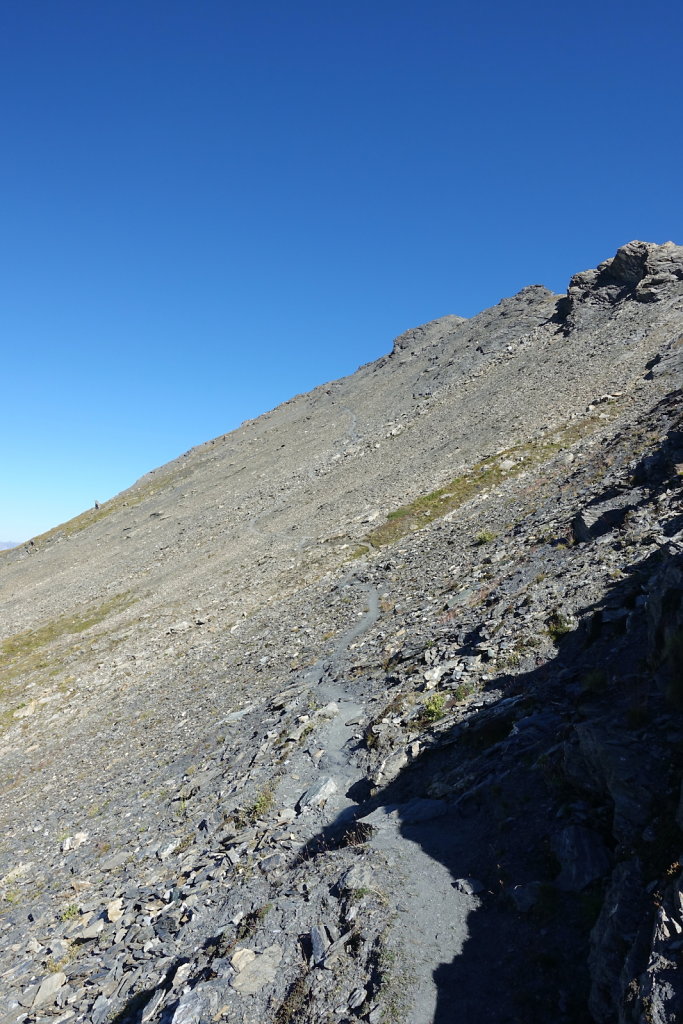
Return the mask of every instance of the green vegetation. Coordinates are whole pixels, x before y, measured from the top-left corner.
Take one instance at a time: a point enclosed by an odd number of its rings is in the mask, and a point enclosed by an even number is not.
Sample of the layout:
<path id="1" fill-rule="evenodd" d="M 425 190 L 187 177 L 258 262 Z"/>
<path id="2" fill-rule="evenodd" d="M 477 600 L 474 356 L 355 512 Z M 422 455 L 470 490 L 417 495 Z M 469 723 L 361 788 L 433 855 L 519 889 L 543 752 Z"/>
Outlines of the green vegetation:
<path id="1" fill-rule="evenodd" d="M 33 654 L 39 649 L 66 635 L 84 632 L 110 615 L 123 610 L 133 604 L 137 600 L 126 593 L 120 593 L 102 604 L 79 614 L 62 616 L 36 629 L 13 635 L 0 643 L 0 649 L 7 658 L 23 658 Z"/>
<path id="2" fill-rule="evenodd" d="M 273 903 L 268 903 L 253 910 L 242 919 L 237 926 L 234 942 L 230 944 L 233 948 L 237 943 L 246 941 L 252 938 L 272 908 Z"/>
<path id="3" fill-rule="evenodd" d="M 51 529 L 33 539 L 35 546 L 40 547 L 57 536 L 70 537 L 104 519 L 124 507 L 134 507 L 162 492 L 190 475 L 190 467 L 186 468 L 178 468 L 138 485 L 120 494 L 96 508 L 88 509 L 72 519 Z"/>
<path id="4" fill-rule="evenodd" d="M 572 625 L 570 621 L 561 611 L 556 609 L 551 614 L 547 623 L 547 633 L 553 642 L 557 643 L 561 637 L 572 631 Z"/>
<path id="5" fill-rule="evenodd" d="M 251 806 L 245 810 L 244 815 L 245 819 L 250 823 L 252 823 L 270 811 L 274 805 L 275 799 L 275 794 L 273 789 L 270 785 L 266 785 L 259 793 Z"/>
<path id="6" fill-rule="evenodd" d="M 495 539 L 496 534 L 490 531 L 484 530 L 478 533 L 475 538 L 475 543 L 479 546 L 489 543 Z"/>
<path id="7" fill-rule="evenodd" d="M 429 697 L 425 702 L 421 717 L 425 721 L 431 723 L 438 721 L 445 716 L 445 706 L 446 700 L 444 694 L 440 693 L 436 693 Z"/>
<path id="8" fill-rule="evenodd" d="M 483 490 L 500 483 L 508 475 L 499 467 L 504 454 L 482 460 L 474 465 L 470 471 L 456 478 L 443 487 L 426 495 L 420 496 L 409 504 L 389 513 L 386 522 L 376 528 L 366 538 L 373 547 L 380 547 L 393 542 L 457 508 Z"/>
<path id="9" fill-rule="evenodd" d="M 17 699 L 25 693 L 23 687 L 28 677 L 40 672 L 45 677 L 54 677 L 62 671 L 68 656 L 78 653 L 78 641 L 62 646 L 57 654 L 51 646 L 67 637 L 75 636 L 88 630 L 108 617 L 120 613 L 138 600 L 127 593 L 120 593 L 100 604 L 71 615 L 63 615 L 35 629 L 12 635 L 0 643 L 0 699 L 7 705 L 0 715 L 0 732 L 15 722 L 14 713 L 27 703 L 17 703 Z M 22 684 L 22 692 L 18 691 L 17 684 Z"/>
<path id="10" fill-rule="evenodd" d="M 304 728 L 300 736 L 298 741 L 299 745 L 303 745 L 310 735 L 314 732 L 315 726 L 313 722 L 308 722 Z"/>
<path id="11" fill-rule="evenodd" d="M 388 928 L 383 935 L 377 939 L 374 952 L 376 987 L 372 997 L 382 1008 L 382 1024 L 395 1024 L 407 1020 L 410 1007 L 410 993 L 414 979 L 414 971 L 402 955 L 387 944 Z"/>
<path id="12" fill-rule="evenodd" d="M 458 508 L 480 493 L 543 464 L 556 454 L 571 447 L 575 442 L 604 426 L 606 422 L 595 413 L 566 425 L 547 437 L 511 447 L 479 461 L 439 489 L 416 498 L 412 502 L 389 513 L 386 521 L 368 534 L 364 541 L 373 547 L 379 548 L 389 544 Z M 504 462 L 514 462 L 510 468 L 502 469 Z M 487 539 L 477 543 L 485 543 L 494 538 L 486 533 Z M 354 557 L 360 557 L 360 547 Z"/>
<path id="13" fill-rule="evenodd" d="M 62 910 L 59 916 L 61 921 L 64 922 L 71 920 L 79 916 L 78 904 L 72 903 Z"/>
<path id="14" fill-rule="evenodd" d="M 97 817 L 105 811 L 110 801 L 106 801 L 102 804 L 94 803 L 88 808 L 87 815 L 88 818 L 93 818 Z"/>
<path id="15" fill-rule="evenodd" d="M 453 696 L 457 703 L 464 701 L 475 692 L 476 688 L 472 682 L 465 682 L 457 685 L 453 690 Z"/>
<path id="16" fill-rule="evenodd" d="M 297 977 L 290 987 L 284 1000 L 280 1005 L 274 1017 L 275 1024 L 291 1024 L 300 1019 L 309 1001 L 309 988 L 305 971 Z"/>

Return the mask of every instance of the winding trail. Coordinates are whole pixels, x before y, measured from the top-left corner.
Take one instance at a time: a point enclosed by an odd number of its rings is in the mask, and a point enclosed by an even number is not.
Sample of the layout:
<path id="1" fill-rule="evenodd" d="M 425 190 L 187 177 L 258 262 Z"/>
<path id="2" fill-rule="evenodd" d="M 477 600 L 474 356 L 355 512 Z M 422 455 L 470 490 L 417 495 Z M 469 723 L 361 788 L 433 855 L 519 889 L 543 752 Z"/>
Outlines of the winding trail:
<path id="1" fill-rule="evenodd" d="M 478 897 L 456 889 L 448 864 L 452 862 L 453 844 L 465 841 L 466 825 L 444 801 L 418 800 L 376 808 L 372 812 L 348 795 L 356 783 L 365 782 L 365 775 L 356 762 L 353 753 L 368 714 L 360 696 L 351 694 L 340 671 L 341 658 L 351 644 L 372 629 L 380 614 L 377 588 L 365 583 L 361 586 L 368 605 L 364 615 L 340 638 L 332 654 L 309 668 L 303 681 L 315 687 L 319 704 L 336 704 L 339 710 L 317 730 L 316 739 L 324 751 L 316 767 L 308 760 L 307 770 L 285 782 L 280 795 L 291 798 L 316 782 L 330 777 L 338 788 L 324 806 L 325 828 L 336 829 L 363 819 L 374 828 L 369 843 L 382 852 L 393 880 L 392 891 L 384 893 L 394 914 L 389 941 L 406 973 L 403 981 L 408 1024 L 431 1024 L 456 1018 L 444 1017 L 442 1007 L 458 997 L 448 984 L 450 966 L 461 953 L 468 937 L 467 918 L 481 904 Z"/>

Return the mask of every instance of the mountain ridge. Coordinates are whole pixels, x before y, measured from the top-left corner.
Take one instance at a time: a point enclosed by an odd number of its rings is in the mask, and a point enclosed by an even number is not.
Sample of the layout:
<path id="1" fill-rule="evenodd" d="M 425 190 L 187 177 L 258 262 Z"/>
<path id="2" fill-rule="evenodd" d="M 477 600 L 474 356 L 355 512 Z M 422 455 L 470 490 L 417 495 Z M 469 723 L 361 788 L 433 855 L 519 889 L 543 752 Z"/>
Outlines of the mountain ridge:
<path id="1" fill-rule="evenodd" d="M 353 1020 L 446 1021 L 456 998 L 467 1020 L 674 1020 L 681 1000 L 676 951 L 681 733 L 677 686 L 680 616 L 680 405 L 683 248 L 632 242 L 596 269 L 572 277 L 566 297 L 534 285 L 469 319 L 447 316 L 398 335 L 390 352 L 346 378 L 320 386 L 147 474 L 114 499 L 4 555 L 0 564 L 3 809 L 7 838 L 0 852 L 6 1023 L 49 1021 Z M 535 970 L 521 972 L 516 932 L 528 940 Z M 624 751 L 641 776 L 637 786 L 618 763 Z M 401 914 L 413 920 L 417 943 L 406 943 Z M 492 958 L 504 984 L 486 985 Z M 654 905 L 646 889 L 654 881 L 661 899 Z"/>

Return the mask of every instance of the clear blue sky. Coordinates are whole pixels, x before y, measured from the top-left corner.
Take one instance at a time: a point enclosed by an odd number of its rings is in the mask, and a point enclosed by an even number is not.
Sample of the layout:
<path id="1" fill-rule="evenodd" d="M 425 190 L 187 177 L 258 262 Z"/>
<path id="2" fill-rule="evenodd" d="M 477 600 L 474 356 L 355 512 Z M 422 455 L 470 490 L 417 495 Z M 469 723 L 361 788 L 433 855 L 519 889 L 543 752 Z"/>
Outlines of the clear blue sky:
<path id="1" fill-rule="evenodd" d="M 681 72 L 683 9 L 675 0 L 482 4 L 409 0 L 115 0 L 5 0 L 0 7 L 0 365 L 3 385 L 1 409 L 0 540 L 23 540 L 122 490 L 145 472 L 301 391 L 349 372 L 385 352 L 400 331 L 446 313 L 473 314 L 532 282 L 563 291 L 571 273 L 597 264 L 630 238 L 683 242 Z"/>

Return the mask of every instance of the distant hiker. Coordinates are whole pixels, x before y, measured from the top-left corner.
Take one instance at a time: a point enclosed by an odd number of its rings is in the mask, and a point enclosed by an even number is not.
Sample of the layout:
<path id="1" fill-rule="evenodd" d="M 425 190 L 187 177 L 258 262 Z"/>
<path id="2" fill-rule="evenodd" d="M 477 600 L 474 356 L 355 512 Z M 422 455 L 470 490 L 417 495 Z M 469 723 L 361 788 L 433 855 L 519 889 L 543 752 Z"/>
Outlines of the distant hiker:
<path id="1" fill-rule="evenodd" d="M 94 509 L 97 510 L 100 508 L 99 502 L 96 500 L 95 499 L 94 505 Z"/>

